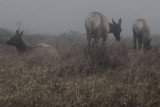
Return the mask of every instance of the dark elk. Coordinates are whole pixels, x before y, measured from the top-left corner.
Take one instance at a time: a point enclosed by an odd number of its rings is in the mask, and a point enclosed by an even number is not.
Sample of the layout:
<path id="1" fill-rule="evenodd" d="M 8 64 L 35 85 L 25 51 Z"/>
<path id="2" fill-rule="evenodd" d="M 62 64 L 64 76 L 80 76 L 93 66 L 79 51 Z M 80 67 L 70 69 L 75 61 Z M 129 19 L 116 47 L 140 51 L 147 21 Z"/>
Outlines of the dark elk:
<path id="1" fill-rule="evenodd" d="M 102 39 L 103 37 L 103 47 L 107 39 L 108 33 L 113 33 L 113 34 L 117 41 L 120 41 L 121 37 L 120 39 L 120 34 L 122 30 L 121 28 L 121 24 L 122 22 L 121 17 L 118 22 L 117 24 L 112 18 L 112 23 L 110 23 L 108 22 L 106 17 L 100 13 L 98 12 L 93 12 L 89 13 L 85 21 L 85 25 L 87 37 L 89 49 L 90 47 L 91 39 L 94 38 L 93 46 L 94 45 L 98 44 L 98 43 L 101 37 Z"/>
<path id="2" fill-rule="evenodd" d="M 141 51 L 142 45 L 144 50 L 149 50 L 151 48 L 151 44 L 150 31 L 149 25 L 147 23 L 144 19 L 137 19 L 134 23 L 132 27 L 133 33 L 133 37 L 134 47 L 136 50 L 137 42 L 137 38 L 138 40 L 138 46 Z"/>
<path id="3" fill-rule="evenodd" d="M 49 51 L 53 53 L 57 53 L 57 51 L 54 46 L 46 44 L 47 43 L 40 43 L 33 47 L 29 46 L 27 46 L 24 42 L 22 38 L 23 32 L 24 31 L 19 32 L 21 31 L 17 30 L 14 36 L 13 36 L 6 42 L 8 45 L 15 46 L 18 52 L 23 53 L 27 51 L 27 52 L 30 51 L 28 52 L 35 50 L 37 51 L 35 52 L 39 52 L 39 50 L 46 52 Z"/>
<path id="4" fill-rule="evenodd" d="M 22 37 L 23 33 L 23 31 L 21 32 L 18 31 L 20 30 L 17 30 L 14 36 L 11 37 L 6 43 L 9 45 L 15 46 L 18 52 L 23 52 L 27 49 L 31 47 L 26 46 L 26 45 L 23 41 L 21 37 Z"/>

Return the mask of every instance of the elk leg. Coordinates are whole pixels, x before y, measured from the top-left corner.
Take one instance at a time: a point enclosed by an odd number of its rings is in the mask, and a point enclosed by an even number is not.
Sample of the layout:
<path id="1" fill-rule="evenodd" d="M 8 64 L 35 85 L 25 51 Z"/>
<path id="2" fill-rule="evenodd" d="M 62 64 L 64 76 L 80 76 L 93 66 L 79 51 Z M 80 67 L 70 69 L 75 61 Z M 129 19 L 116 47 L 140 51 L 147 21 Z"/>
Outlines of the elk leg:
<path id="1" fill-rule="evenodd" d="M 94 39 L 93 46 L 98 45 L 98 43 L 100 39 L 100 33 L 98 31 L 95 35 Z"/>
<path id="2" fill-rule="evenodd" d="M 133 37 L 134 47 L 132 48 L 136 49 L 137 42 L 137 38 L 135 32 L 133 32 Z"/>
<path id="3" fill-rule="evenodd" d="M 93 45 L 93 47 L 99 44 L 98 43 L 98 42 L 100 38 L 94 38 L 94 41 L 92 45 Z"/>
<path id="4" fill-rule="evenodd" d="M 88 47 L 90 49 L 91 36 L 92 35 L 87 34 Z"/>
<path id="5" fill-rule="evenodd" d="M 138 38 L 138 42 L 139 50 L 141 50 L 142 44 L 142 37 L 140 35 Z"/>
<path id="6" fill-rule="evenodd" d="M 107 39 L 107 35 L 104 35 L 103 40 L 103 48 L 105 45 L 105 43 Z"/>

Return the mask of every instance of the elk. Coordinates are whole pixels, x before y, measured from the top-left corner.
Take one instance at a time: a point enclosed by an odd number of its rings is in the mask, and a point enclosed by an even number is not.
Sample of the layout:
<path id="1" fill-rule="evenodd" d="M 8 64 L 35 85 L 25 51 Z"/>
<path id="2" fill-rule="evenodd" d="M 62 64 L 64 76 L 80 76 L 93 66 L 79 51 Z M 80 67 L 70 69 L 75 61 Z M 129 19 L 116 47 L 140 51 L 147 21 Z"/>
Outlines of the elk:
<path id="1" fill-rule="evenodd" d="M 53 46 L 43 43 L 36 44 L 38 45 L 34 47 L 27 46 L 24 42 L 22 38 L 23 32 L 22 30 L 21 32 L 18 30 L 17 29 L 15 35 L 11 37 L 8 41 L 5 42 L 9 45 L 15 46 L 18 52 L 20 53 L 29 52 L 27 51 L 31 52 L 29 51 L 34 50 L 38 48 L 44 48 L 41 50 L 46 51 L 45 47 L 46 49 L 47 47 L 49 51 L 50 49 L 53 53 L 57 53 L 57 51 L 54 46 Z M 37 49 L 36 51 L 38 52 Z"/>
<path id="2" fill-rule="evenodd" d="M 98 43 L 101 37 L 102 39 L 103 37 L 103 47 L 107 39 L 108 33 L 113 33 L 113 34 L 117 41 L 120 41 L 120 36 L 121 30 L 122 32 L 121 25 L 122 22 L 121 17 L 118 22 L 117 24 L 113 19 L 112 17 L 112 23 L 110 23 L 108 22 L 106 17 L 100 13 L 98 12 L 93 12 L 89 13 L 85 21 L 85 25 L 87 37 L 88 45 L 90 49 L 90 43 L 92 38 L 94 38 L 94 41 L 92 45 L 94 45 L 98 44 Z"/>
<path id="3" fill-rule="evenodd" d="M 138 38 L 138 45 L 140 51 L 142 47 L 142 45 L 144 50 L 149 50 L 151 48 L 151 44 L 150 31 L 149 25 L 147 23 L 144 19 L 136 19 L 136 21 L 134 23 L 132 27 L 133 35 L 134 49 L 136 49 L 137 41 Z"/>

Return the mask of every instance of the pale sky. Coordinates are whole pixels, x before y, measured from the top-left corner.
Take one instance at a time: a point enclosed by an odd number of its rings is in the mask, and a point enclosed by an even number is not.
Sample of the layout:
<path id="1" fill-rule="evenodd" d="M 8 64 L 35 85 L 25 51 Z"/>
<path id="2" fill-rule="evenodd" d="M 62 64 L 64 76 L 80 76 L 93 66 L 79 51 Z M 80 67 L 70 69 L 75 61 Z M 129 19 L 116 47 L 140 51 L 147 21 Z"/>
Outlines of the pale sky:
<path id="1" fill-rule="evenodd" d="M 132 25 L 134 21 L 138 18 L 142 18 L 146 19 L 146 20 L 150 26 L 151 30 L 151 34 L 160 34 L 160 0 L 0 0 L 0 27 L 7 28 L 14 31 L 16 29 L 17 29 L 16 23 L 18 22 L 22 22 L 22 27 L 25 32 L 33 33 L 48 34 L 57 34 L 65 32 L 68 32 L 72 30 L 77 31 L 81 33 L 85 33 L 84 21 L 89 12 L 96 11 L 100 12 L 106 16 L 110 23 L 113 17 L 117 22 L 120 17 L 122 18 L 122 30 L 123 30 L 122 34 L 127 35 L 132 35 Z"/>

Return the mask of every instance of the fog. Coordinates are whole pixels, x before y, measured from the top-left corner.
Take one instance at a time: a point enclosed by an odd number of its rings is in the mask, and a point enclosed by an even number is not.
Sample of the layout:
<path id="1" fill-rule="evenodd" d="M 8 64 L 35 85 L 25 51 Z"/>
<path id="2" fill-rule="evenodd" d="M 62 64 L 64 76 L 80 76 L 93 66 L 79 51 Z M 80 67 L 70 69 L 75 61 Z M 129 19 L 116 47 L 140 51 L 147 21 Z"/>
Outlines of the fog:
<path id="1" fill-rule="evenodd" d="M 113 17 L 117 22 L 119 18 L 122 18 L 122 30 L 123 30 L 122 34 L 125 35 L 132 35 L 132 25 L 136 18 L 143 18 L 147 21 L 150 26 L 151 30 L 151 34 L 160 34 L 160 16 L 159 12 L 160 8 L 159 3 L 160 5 L 160 0 L 1 0 L 0 3 L 0 27 L 2 28 L 6 28 L 12 31 L 16 30 L 17 28 L 17 22 L 21 22 L 22 23 L 21 28 L 22 29 L 27 33 L 31 33 L 50 34 L 54 35 L 62 33 L 71 31 L 71 30 L 80 32 L 81 33 L 85 33 L 84 21 L 89 12 L 96 11 L 100 12 L 106 16 L 110 23 Z"/>

